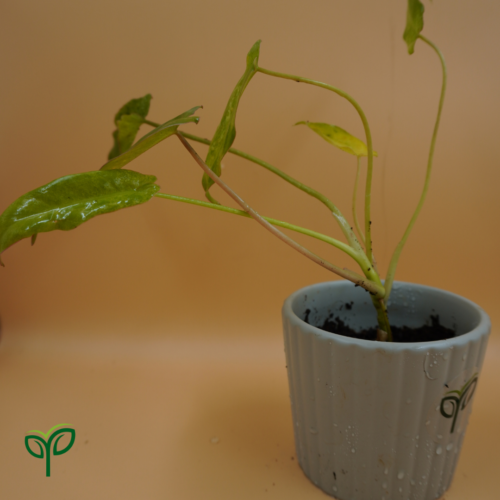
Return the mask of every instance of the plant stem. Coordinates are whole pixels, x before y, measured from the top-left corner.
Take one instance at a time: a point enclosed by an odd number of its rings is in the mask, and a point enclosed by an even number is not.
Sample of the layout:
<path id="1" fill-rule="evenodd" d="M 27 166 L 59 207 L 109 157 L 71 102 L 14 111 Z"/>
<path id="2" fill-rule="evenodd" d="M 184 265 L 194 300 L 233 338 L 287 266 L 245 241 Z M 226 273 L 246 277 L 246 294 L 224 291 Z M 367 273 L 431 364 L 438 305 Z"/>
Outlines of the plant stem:
<path id="1" fill-rule="evenodd" d="M 368 158 L 368 162 L 365 193 L 365 239 L 366 255 L 371 264 L 373 261 L 372 255 L 371 228 L 371 192 L 373 161 L 373 150 L 371 133 L 367 119 L 362 109 L 356 101 L 350 95 L 339 89 L 330 85 L 321 82 L 293 75 L 273 71 L 258 67 L 257 71 L 270 76 L 291 80 L 316 86 L 332 91 L 345 99 L 353 105 L 361 119 L 365 132 L 367 144 Z"/>
<path id="2" fill-rule="evenodd" d="M 327 207 L 337 220 L 349 244 L 355 251 L 359 252 L 363 251 L 352 230 L 343 215 L 333 202 L 325 196 L 314 189 L 300 182 L 272 165 L 249 154 L 230 147 L 229 152 L 235 155 L 246 159 L 263 167 L 304 192 L 317 199 Z M 186 138 L 208 145 L 212 142 L 208 140 L 188 133 L 178 131 L 179 134 Z"/>
<path id="3" fill-rule="evenodd" d="M 287 182 L 320 201 L 329 209 L 337 221 L 350 246 L 358 253 L 363 252 L 363 250 L 350 226 L 339 209 L 337 208 L 335 204 L 324 195 L 316 190 L 300 182 L 274 166 L 247 153 L 241 151 L 231 147 L 228 151 L 233 154 L 248 160 L 265 168 L 276 175 L 280 177 Z M 177 131 L 177 134 L 189 139 L 206 145 L 210 145 L 212 141 L 181 131 Z M 149 122 L 148 124 L 155 126 L 155 123 Z M 206 193 L 207 197 L 211 197 L 209 193 Z M 213 202 L 216 200 L 210 200 Z"/>
<path id="4" fill-rule="evenodd" d="M 271 172 L 280 177 L 287 182 L 318 200 L 322 203 L 332 212 L 339 209 L 328 198 L 314 189 L 300 182 L 274 166 L 247 153 L 241 151 L 231 147 L 228 151 L 237 156 L 241 157 L 261 166 Z M 178 131 L 179 134 L 186 138 L 203 144 L 210 145 L 211 141 L 182 131 Z"/>
<path id="5" fill-rule="evenodd" d="M 357 160 L 357 168 L 355 181 L 353 194 L 352 209 L 352 213 L 355 226 L 356 229 L 360 238 L 360 240 L 364 245 L 364 240 L 362 232 L 360 228 L 357 216 L 357 211 L 356 207 L 357 197 L 358 184 L 360 172 L 360 163 L 361 159 L 358 155 Z"/>
<path id="6" fill-rule="evenodd" d="M 364 288 L 379 298 L 383 298 L 385 291 L 382 286 L 348 269 L 342 269 L 330 263 L 299 244 L 276 228 L 263 218 L 226 184 L 205 164 L 201 158 L 188 142 L 182 135 L 176 134 L 180 141 L 207 175 L 252 217 L 274 235 L 302 254 L 321 266 L 338 275 Z"/>
<path id="7" fill-rule="evenodd" d="M 384 300 L 372 296 L 372 301 L 375 308 L 377 312 L 377 317 L 378 325 L 380 329 L 387 333 L 386 341 L 391 342 L 393 341 L 392 331 L 390 326 L 386 304 Z"/>
<path id="8" fill-rule="evenodd" d="M 262 216 L 262 218 L 275 226 L 282 227 L 314 238 L 329 244 L 343 251 L 356 260 L 357 256 L 353 249 L 344 243 L 321 233 L 310 230 L 306 228 L 268 217 Z M 252 218 L 247 212 L 222 205 L 216 205 L 212 203 L 164 193 L 156 193 L 154 197 L 162 198 L 208 208 L 248 218 Z"/>
<path id="9" fill-rule="evenodd" d="M 432 136 L 428 158 L 426 175 L 422 193 L 419 202 L 402 238 L 398 244 L 394 252 L 390 262 L 385 282 L 386 294 L 386 298 L 388 299 L 391 291 L 397 266 L 401 252 L 418 217 L 426 198 L 431 176 L 434 152 L 441 116 L 445 96 L 447 80 L 447 73 L 446 64 L 443 56 L 439 49 L 429 40 L 421 35 L 418 37 L 431 47 L 436 53 L 440 60 L 442 68 L 442 83 L 437 115 Z"/>

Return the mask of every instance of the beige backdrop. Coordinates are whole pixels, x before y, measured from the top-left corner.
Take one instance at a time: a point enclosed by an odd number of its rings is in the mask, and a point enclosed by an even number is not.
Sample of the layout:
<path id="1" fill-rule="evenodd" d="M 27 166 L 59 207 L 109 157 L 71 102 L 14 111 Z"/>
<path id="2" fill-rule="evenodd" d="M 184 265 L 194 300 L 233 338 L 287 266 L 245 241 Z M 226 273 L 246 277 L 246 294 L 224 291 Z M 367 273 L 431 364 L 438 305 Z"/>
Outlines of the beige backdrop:
<path id="1" fill-rule="evenodd" d="M 439 91 L 440 67 L 435 55 L 421 42 L 410 58 L 401 37 L 405 15 L 405 1 L 228 1 L 51 1 L 3 2 L 1 20 L 2 101 L 0 210 L 25 192 L 63 175 L 97 169 L 104 163 L 110 147 L 114 113 L 127 99 L 153 93 L 150 119 L 163 122 L 193 106 L 202 104 L 200 125 L 184 129 L 208 138 L 213 134 L 230 93 L 243 70 L 247 51 L 257 39 L 262 39 L 260 63 L 263 67 L 302 75 L 334 84 L 355 96 L 365 110 L 373 130 L 376 160 L 373 190 L 374 249 L 384 271 L 420 195 Z M 252 221 L 156 198 L 145 205 L 96 219 L 69 233 L 41 234 L 33 249 L 27 239 L 2 254 L 7 267 L 1 270 L 0 307 L 4 331 L 13 330 L 43 335 L 81 331 L 128 335 L 170 335 L 181 334 L 240 335 L 280 334 L 280 307 L 287 294 L 307 284 L 336 278 L 279 242 Z M 500 75 L 498 63 L 500 4 L 486 0 L 441 0 L 427 4 L 425 35 L 439 44 L 449 64 L 449 84 L 429 198 L 401 259 L 396 278 L 449 289 L 478 302 L 497 320 L 498 282 L 498 123 Z M 236 147 L 260 157 L 328 194 L 348 216 L 355 169 L 355 160 L 293 123 L 304 120 L 332 122 L 362 137 L 363 131 L 357 115 L 345 101 L 328 92 L 258 74 L 247 88 L 238 114 Z M 224 179 L 261 213 L 341 237 L 327 209 L 255 165 L 234 157 L 224 159 Z M 136 161 L 131 168 L 157 175 L 164 192 L 203 199 L 201 171 L 175 139 L 169 139 Z M 340 252 L 314 241 L 298 238 L 332 262 L 353 267 Z M 214 195 L 224 201 L 228 198 L 213 188 Z M 207 147 L 196 146 L 204 156 Z"/>
<path id="2" fill-rule="evenodd" d="M 34 248 L 25 240 L 1 255 L 7 267 L 0 269 L 0 314 L 4 333 L 0 345 L 0 499 L 121 500 L 324 499 L 325 495 L 309 483 L 296 464 L 279 311 L 285 297 L 302 286 L 335 278 L 269 235 L 251 220 L 156 198 L 145 205 L 95 219 L 72 232 L 41 234 Z M 405 16 L 405 0 L 256 0 L 249 2 L 230 0 L 42 0 L 3 1 L 0 10 L 1 109 L 0 118 L 0 211 L 25 192 L 64 175 L 97 169 L 107 160 L 115 112 L 127 99 L 153 93 L 150 119 L 163 122 L 196 105 L 203 104 L 200 123 L 184 129 L 211 138 L 233 87 L 244 70 L 246 53 L 257 39 L 262 39 L 261 66 L 329 82 L 354 95 L 366 111 L 379 155 L 374 169 L 373 202 L 374 249 L 384 272 L 420 195 L 439 92 L 441 67 L 433 53 L 421 42 L 410 58 L 401 39 Z M 500 336 L 498 332 L 498 184 L 500 3 L 489 0 L 426 0 L 426 35 L 440 46 L 449 64 L 449 84 L 429 198 L 401 259 L 397 278 L 440 287 L 462 294 L 482 305 L 492 316 L 497 333 L 489 348 L 456 478 L 446 500 L 497 500 L 500 404 L 496 397 L 500 368 Z M 356 161 L 301 127 L 291 126 L 299 120 L 334 122 L 362 138 L 363 132 L 358 116 L 345 101 L 325 91 L 260 75 L 254 77 L 241 102 L 235 146 L 275 165 L 325 193 L 349 216 Z M 341 237 L 331 215 L 322 205 L 258 167 L 234 157 L 225 158 L 223 178 L 261 213 Z M 201 170 L 173 137 L 132 164 L 140 172 L 155 174 L 164 192 L 203 199 Z M 53 458 L 53 477 L 44 476 L 44 462 L 29 455 L 22 442 L 30 428 L 45 431 L 64 421 L 77 429 L 75 445 L 67 454 Z M 340 265 L 353 266 L 341 253 L 318 242 L 300 238 L 313 250 Z M 217 188 L 213 195 L 228 200 Z"/>

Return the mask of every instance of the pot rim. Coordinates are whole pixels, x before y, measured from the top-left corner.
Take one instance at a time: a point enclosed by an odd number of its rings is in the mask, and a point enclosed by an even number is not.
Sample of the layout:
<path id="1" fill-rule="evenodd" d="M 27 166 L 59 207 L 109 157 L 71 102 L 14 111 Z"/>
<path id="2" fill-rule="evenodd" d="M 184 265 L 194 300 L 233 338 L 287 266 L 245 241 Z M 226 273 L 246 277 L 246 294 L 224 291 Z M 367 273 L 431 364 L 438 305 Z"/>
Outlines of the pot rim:
<path id="1" fill-rule="evenodd" d="M 327 289 L 341 287 L 347 287 L 354 284 L 345 280 L 335 280 L 308 285 L 292 293 L 284 302 L 282 310 L 283 316 L 304 331 L 341 344 L 373 349 L 378 349 L 382 348 L 386 351 L 395 352 L 412 350 L 422 350 L 432 348 L 442 349 L 459 347 L 490 333 L 491 329 L 491 321 L 486 312 L 478 305 L 466 298 L 452 292 L 429 286 L 410 282 L 394 281 L 394 285 L 417 287 L 424 293 L 430 291 L 437 292 L 465 305 L 474 310 L 479 315 L 479 320 L 475 328 L 468 332 L 445 340 L 406 343 L 388 342 L 380 342 L 362 339 L 357 339 L 325 331 L 315 326 L 309 324 L 296 315 L 293 309 L 294 302 L 301 296 L 322 288 Z"/>

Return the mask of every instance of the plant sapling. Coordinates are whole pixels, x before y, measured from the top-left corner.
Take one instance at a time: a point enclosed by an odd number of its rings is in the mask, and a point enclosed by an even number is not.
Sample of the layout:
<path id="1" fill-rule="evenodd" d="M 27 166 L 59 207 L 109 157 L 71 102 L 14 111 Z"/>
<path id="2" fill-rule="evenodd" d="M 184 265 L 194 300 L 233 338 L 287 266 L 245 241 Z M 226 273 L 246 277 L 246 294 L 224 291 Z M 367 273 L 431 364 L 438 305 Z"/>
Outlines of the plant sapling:
<path id="1" fill-rule="evenodd" d="M 21 239 L 30 238 L 33 245 L 39 233 L 55 230 L 70 230 L 96 216 L 147 202 L 154 197 L 192 204 L 254 219 L 271 233 L 314 262 L 369 292 L 377 317 L 377 341 L 393 340 L 387 309 L 387 305 L 400 255 L 424 203 L 429 186 L 434 152 L 446 87 L 446 68 L 443 56 L 437 47 L 422 35 L 424 5 L 418 0 L 408 0 L 407 21 L 403 37 L 411 55 L 419 39 L 439 56 L 443 76 L 438 110 L 431 142 L 424 185 L 418 204 L 405 231 L 392 256 L 384 282 L 372 249 L 371 220 L 371 192 L 374 155 L 371 132 L 366 115 L 360 106 L 349 94 L 328 84 L 298 76 L 265 69 L 259 65 L 260 41 L 256 42 L 247 55 L 245 71 L 232 92 L 218 127 L 211 141 L 196 136 L 179 129 L 185 125 L 198 122 L 197 106 L 162 124 L 147 120 L 151 98 L 150 94 L 138 99 L 133 99 L 123 106 L 115 116 L 114 144 L 105 163 L 100 170 L 66 176 L 27 193 L 10 205 L 0 217 L 0 253 Z M 347 100 L 355 109 L 361 120 L 366 138 L 366 143 L 336 125 L 304 121 L 295 124 L 304 125 L 334 146 L 357 158 L 357 166 L 352 205 L 352 226 L 333 202 L 321 193 L 266 162 L 232 147 L 236 134 L 235 121 L 239 102 L 246 88 L 257 73 L 271 77 L 304 83 L 330 91 Z M 221 161 L 227 153 L 237 155 L 262 167 L 321 202 L 330 212 L 338 224 L 345 238 L 344 242 L 312 230 L 260 215 L 221 179 Z M 197 200 L 159 192 L 155 177 L 124 168 L 136 158 L 164 140 L 175 135 L 203 171 L 202 185 L 207 201 Z M 278 228 L 294 231 L 325 242 L 342 251 L 352 258 L 360 268 L 358 272 L 336 266 L 298 243 Z M 364 199 L 364 228 L 360 225 L 356 209 L 361 163 L 363 157 L 368 158 Z M 211 194 L 210 189 L 215 183 L 242 208 L 238 210 L 220 204 Z M 205 162 L 198 154 L 190 142 L 205 144 L 209 147 Z M 144 125 L 155 127 L 151 131 L 135 142 L 139 129 Z"/>

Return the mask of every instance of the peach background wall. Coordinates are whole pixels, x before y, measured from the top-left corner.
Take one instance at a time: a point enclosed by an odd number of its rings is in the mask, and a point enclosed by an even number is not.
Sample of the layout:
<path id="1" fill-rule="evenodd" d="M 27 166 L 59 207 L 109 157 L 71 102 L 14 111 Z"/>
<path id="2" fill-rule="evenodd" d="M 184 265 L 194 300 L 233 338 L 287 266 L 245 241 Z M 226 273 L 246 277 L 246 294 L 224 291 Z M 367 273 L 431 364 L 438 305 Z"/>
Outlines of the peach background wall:
<path id="1" fill-rule="evenodd" d="M 419 198 L 439 92 L 440 67 L 432 52 L 420 42 L 414 55 L 408 56 L 401 35 L 404 28 L 406 2 L 399 0 L 308 1 L 256 0 L 249 2 L 221 0 L 179 2 L 115 0 L 57 1 L 4 2 L 1 10 L 0 49 L 2 62 L 0 132 L 0 207 L 2 211 L 18 196 L 63 175 L 97 169 L 104 163 L 110 147 L 114 113 L 127 99 L 153 93 L 150 119 L 163 122 L 195 105 L 203 104 L 200 124 L 186 126 L 185 130 L 208 138 L 213 134 L 230 93 L 244 69 L 246 51 L 261 38 L 261 66 L 325 81 L 346 90 L 362 104 L 370 122 L 377 152 L 373 190 L 374 249 L 384 270 Z M 286 295 L 307 284 L 335 278 L 278 241 L 250 220 L 155 198 L 149 204 L 95 219 L 72 232 L 41 234 L 34 248 L 25 240 L 3 254 L 6 269 L 0 269 L 0 311 L 4 329 L 47 335 L 84 331 L 89 335 L 204 335 L 269 335 L 280 336 L 280 307 Z M 449 83 L 429 198 L 400 262 L 397 278 L 445 288 L 478 301 L 498 322 L 498 250 L 499 182 L 498 153 L 500 4 L 486 0 L 440 0 L 427 3 L 425 35 L 440 46 L 449 65 Z M 357 115 L 347 103 L 325 91 L 256 74 L 241 102 L 234 146 L 262 158 L 327 194 L 349 216 L 355 160 L 325 143 L 302 127 L 291 127 L 298 120 L 324 121 L 338 125 L 362 138 L 363 131 Z M 223 178 L 260 213 L 341 237 L 332 217 L 321 205 L 254 165 L 229 155 L 225 160 Z M 163 192 L 203 199 L 201 171 L 173 137 L 136 161 L 130 168 L 156 175 Z M 312 240 L 308 247 L 337 264 L 352 266 L 340 252 Z M 227 198 L 214 188 L 213 194 L 224 202 Z M 204 156 L 207 147 L 197 146 Z"/>

